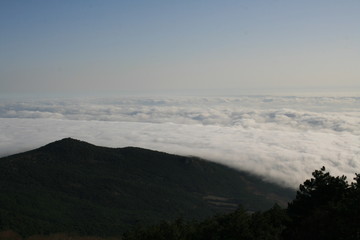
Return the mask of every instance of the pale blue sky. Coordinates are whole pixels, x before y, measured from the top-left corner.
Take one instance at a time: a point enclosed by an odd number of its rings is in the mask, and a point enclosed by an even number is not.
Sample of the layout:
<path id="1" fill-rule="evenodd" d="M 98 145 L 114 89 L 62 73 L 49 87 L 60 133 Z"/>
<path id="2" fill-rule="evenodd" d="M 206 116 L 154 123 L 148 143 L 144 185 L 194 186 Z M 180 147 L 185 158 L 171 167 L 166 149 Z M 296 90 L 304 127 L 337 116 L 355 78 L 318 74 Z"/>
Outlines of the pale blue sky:
<path id="1" fill-rule="evenodd" d="M 209 90 L 213 91 L 241 89 L 353 88 L 360 86 L 360 1 L 355 0 L 341 1 L 294 1 L 288 0 L 246 1 L 214 0 L 202 1 L 159 1 L 67 0 L 0 0 L 0 94 L 22 94 L 86 92 L 145 92 Z"/>

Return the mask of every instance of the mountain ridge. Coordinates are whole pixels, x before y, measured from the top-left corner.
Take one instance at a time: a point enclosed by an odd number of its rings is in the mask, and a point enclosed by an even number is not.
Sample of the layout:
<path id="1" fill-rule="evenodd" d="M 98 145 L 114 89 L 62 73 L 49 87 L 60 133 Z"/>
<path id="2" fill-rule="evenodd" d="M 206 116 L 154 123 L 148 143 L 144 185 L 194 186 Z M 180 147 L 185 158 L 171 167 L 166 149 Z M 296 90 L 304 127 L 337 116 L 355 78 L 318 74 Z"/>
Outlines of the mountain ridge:
<path id="1" fill-rule="evenodd" d="M 119 234 L 135 224 L 148 224 L 180 217 L 191 219 L 200 219 L 213 214 L 232 211 L 240 204 L 252 211 L 266 209 L 276 202 L 284 204 L 294 195 L 293 191 L 263 181 L 249 174 L 198 158 L 181 156 L 136 147 L 112 148 L 98 146 L 82 141 L 70 138 L 65 138 L 30 151 L 6 157 L 0 159 L 0 221 L 4 223 L 0 227 L 12 228 L 22 234 L 33 234 L 39 231 L 56 232 L 66 231 L 89 234 L 104 235 Z M 21 226 L 15 222 L 22 222 Z"/>

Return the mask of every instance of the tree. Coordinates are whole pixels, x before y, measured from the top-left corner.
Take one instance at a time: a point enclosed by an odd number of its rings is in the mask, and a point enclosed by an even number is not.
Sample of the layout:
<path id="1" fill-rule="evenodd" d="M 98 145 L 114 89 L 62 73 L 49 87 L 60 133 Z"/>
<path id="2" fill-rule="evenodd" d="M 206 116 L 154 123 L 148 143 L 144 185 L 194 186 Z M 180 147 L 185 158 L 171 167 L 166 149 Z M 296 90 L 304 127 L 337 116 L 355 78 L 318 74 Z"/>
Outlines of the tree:
<path id="1" fill-rule="evenodd" d="M 351 187 L 346 180 L 346 176 L 337 177 L 331 176 L 329 172 L 326 172 L 325 166 L 320 169 L 313 172 L 313 178 L 307 180 L 302 184 L 300 186 L 295 199 L 290 203 L 289 203 L 287 211 L 291 221 L 284 233 L 285 239 L 343 239 L 348 234 L 346 224 L 347 220 L 344 216 L 344 209 L 347 209 L 346 203 L 349 198 L 349 192 Z"/>

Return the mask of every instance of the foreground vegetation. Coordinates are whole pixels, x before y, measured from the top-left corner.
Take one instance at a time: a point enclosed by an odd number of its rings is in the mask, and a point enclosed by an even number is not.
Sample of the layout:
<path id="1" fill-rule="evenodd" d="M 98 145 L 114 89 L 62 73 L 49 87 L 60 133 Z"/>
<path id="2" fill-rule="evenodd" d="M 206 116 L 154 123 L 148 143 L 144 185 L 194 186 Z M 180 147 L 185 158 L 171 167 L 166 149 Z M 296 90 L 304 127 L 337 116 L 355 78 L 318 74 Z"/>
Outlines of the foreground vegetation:
<path id="1" fill-rule="evenodd" d="M 149 228 L 139 229 L 135 229 L 124 236 L 124 240 L 151 239 L 168 239 L 210 240 L 225 239 L 229 240 L 233 239 L 262 240 L 304 240 L 315 239 L 319 240 L 326 239 L 342 239 L 351 240 L 360 239 L 360 175 L 356 174 L 355 181 L 350 184 L 346 181 L 346 176 L 336 177 L 332 176 L 323 168 L 313 172 L 313 178 L 305 181 L 300 187 L 294 200 L 290 202 L 287 209 L 283 209 L 276 205 L 269 210 L 262 212 L 250 213 L 241 208 L 232 213 L 213 217 L 201 222 L 188 223 L 180 220 L 170 223 L 165 222 Z"/>
<path id="2" fill-rule="evenodd" d="M 204 240 L 216 240 L 220 239 L 233 240 L 239 239 L 254 240 L 289 240 L 334 239 L 353 240 L 360 239 L 360 175 L 356 174 L 354 182 L 348 183 L 345 176 L 337 177 L 332 176 L 323 168 L 313 172 L 313 178 L 307 180 L 300 186 L 295 199 L 289 203 L 287 208 L 285 209 L 276 204 L 270 210 L 259 212 L 249 212 L 240 207 L 234 212 L 227 214 L 221 214 L 210 217 L 202 221 L 187 221 L 182 219 L 178 219 L 174 221 L 164 221 L 156 225 L 144 227 L 137 227 L 127 232 L 121 237 L 117 238 L 124 240 Z M 47 240 L 62 239 L 75 239 L 65 235 L 61 238 L 56 238 L 56 234 L 46 238 L 34 237 L 27 240 L 45 239 Z M 81 240 L 86 238 L 77 237 Z M 87 239 L 98 239 L 88 237 Z M 21 238 L 12 238 L 17 240 Z"/>

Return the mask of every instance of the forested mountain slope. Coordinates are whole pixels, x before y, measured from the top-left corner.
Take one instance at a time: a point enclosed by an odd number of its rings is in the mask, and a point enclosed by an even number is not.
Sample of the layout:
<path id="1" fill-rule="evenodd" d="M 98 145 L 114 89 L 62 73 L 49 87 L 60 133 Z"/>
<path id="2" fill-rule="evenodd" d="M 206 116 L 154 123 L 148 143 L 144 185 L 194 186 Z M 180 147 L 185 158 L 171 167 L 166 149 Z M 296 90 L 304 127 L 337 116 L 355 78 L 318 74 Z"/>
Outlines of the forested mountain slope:
<path id="1" fill-rule="evenodd" d="M 294 197 L 294 192 L 264 181 L 247 173 L 234 170 L 224 166 L 197 158 L 180 156 L 138 148 L 109 148 L 96 146 L 79 140 L 67 138 L 34 150 L 0 159 L 0 228 L 14 230 L 25 236 L 37 233 L 68 232 L 91 235 L 117 235 L 138 224 L 151 224 L 180 217 L 187 219 L 202 219 L 215 213 L 224 213 L 232 211 L 240 204 L 246 209 L 251 211 L 269 209 L 274 203 L 285 204 Z"/>

